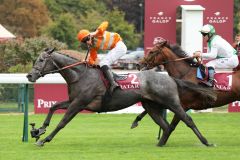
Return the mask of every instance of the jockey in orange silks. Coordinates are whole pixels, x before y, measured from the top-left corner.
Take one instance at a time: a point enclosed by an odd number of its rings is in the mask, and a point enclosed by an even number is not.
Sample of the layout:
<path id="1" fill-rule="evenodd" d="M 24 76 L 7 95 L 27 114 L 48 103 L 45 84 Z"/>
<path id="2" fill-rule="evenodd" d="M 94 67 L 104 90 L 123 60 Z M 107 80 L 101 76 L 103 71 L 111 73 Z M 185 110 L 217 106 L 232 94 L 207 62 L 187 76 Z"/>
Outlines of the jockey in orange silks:
<path id="1" fill-rule="evenodd" d="M 97 51 L 100 50 L 110 50 L 104 59 L 100 61 L 100 66 L 103 72 L 109 81 L 111 85 L 110 88 L 110 92 L 113 93 L 114 89 L 118 87 L 118 84 L 114 81 L 113 74 L 110 68 L 111 64 L 112 64 L 121 57 L 126 54 L 127 50 L 126 46 L 122 40 L 121 36 L 117 33 L 106 31 L 106 30 L 108 26 L 108 22 L 104 20 L 94 32 L 89 32 L 88 30 L 84 29 L 80 30 L 77 36 L 78 40 L 83 43 L 85 43 L 89 46 L 90 50 L 90 54 L 89 61 L 90 64 L 95 64 L 95 63 L 97 59 Z"/>

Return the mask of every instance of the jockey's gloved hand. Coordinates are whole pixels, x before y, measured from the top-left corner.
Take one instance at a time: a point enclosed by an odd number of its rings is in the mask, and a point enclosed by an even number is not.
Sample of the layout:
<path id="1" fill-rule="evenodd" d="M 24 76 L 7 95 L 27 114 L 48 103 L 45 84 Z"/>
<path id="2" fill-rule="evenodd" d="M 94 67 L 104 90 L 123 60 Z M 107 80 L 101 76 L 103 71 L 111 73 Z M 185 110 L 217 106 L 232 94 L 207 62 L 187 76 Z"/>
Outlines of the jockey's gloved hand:
<path id="1" fill-rule="evenodd" d="M 195 58 L 193 58 L 193 62 L 197 63 L 199 61 Z"/>
<path id="2" fill-rule="evenodd" d="M 194 58 L 193 61 L 197 63 L 201 63 L 202 59 L 201 58 L 202 52 L 201 51 L 197 51 L 195 52 L 194 52 L 192 57 Z"/>
<path id="3" fill-rule="evenodd" d="M 197 51 L 193 53 L 193 58 L 201 58 L 202 51 L 201 53 L 201 51 Z"/>

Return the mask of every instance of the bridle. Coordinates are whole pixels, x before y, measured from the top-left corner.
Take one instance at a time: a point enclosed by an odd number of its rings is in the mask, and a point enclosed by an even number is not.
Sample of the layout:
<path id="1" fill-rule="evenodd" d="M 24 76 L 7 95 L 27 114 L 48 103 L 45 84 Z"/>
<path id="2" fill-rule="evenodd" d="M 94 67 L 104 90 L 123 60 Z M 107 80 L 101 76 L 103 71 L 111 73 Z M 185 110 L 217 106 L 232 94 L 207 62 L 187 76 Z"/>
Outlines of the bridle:
<path id="1" fill-rule="evenodd" d="M 152 54 L 156 54 L 152 56 L 154 56 L 154 60 L 153 58 L 152 62 L 149 62 L 149 61 L 145 59 L 145 63 L 146 67 L 145 65 L 144 70 L 148 69 L 152 69 L 153 67 L 153 65 L 156 60 L 157 55 L 161 53 L 162 53 L 162 51 L 163 47 L 155 46 L 158 48 L 159 52 L 155 53 Z M 190 56 L 188 57 L 179 58 L 172 60 L 166 60 L 160 63 L 158 63 L 158 66 L 163 65 L 163 66 L 169 63 L 176 62 L 188 59 L 191 59 L 195 57 Z M 177 78 L 181 78 L 180 79 L 184 77 L 191 69 L 191 66 L 183 75 L 182 73 L 180 77 Z"/>
<path id="2" fill-rule="evenodd" d="M 43 67 L 39 68 L 35 66 L 33 66 L 34 69 L 38 71 L 38 75 L 41 77 L 43 77 L 47 74 L 60 72 L 66 69 L 76 66 L 83 64 L 85 64 L 85 66 L 86 66 L 84 71 L 83 74 L 84 74 L 87 68 L 88 63 L 86 62 L 88 61 L 81 61 L 68 65 L 63 67 L 59 67 L 50 54 L 46 54 L 48 55 L 44 57 L 42 55 L 41 59 L 44 59 L 44 63 Z M 44 71 L 45 66 L 46 68 L 47 61 L 49 61 L 50 59 L 52 63 L 57 69 L 50 71 Z"/>

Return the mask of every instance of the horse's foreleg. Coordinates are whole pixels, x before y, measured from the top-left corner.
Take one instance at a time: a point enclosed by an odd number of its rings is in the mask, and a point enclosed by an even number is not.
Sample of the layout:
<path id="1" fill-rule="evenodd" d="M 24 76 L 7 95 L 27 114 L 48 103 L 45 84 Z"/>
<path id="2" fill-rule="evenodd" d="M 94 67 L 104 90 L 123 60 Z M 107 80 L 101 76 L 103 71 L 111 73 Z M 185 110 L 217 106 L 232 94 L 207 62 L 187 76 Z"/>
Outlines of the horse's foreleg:
<path id="1" fill-rule="evenodd" d="M 138 126 L 138 122 L 142 120 L 142 119 L 147 113 L 147 111 L 144 111 L 140 114 L 139 114 L 133 122 L 131 126 L 131 129 L 136 128 Z"/>
<path id="2" fill-rule="evenodd" d="M 32 129 L 31 132 L 32 137 L 35 138 L 36 138 L 37 141 L 39 139 L 41 135 L 43 135 L 46 131 L 47 126 L 49 126 L 50 121 L 54 112 L 59 109 L 66 109 L 69 105 L 69 101 L 65 101 L 63 102 L 57 103 L 52 106 L 49 110 L 49 112 L 43 124 L 40 128 L 36 129 Z"/>
<path id="3" fill-rule="evenodd" d="M 55 104 L 50 108 L 47 116 L 41 128 L 45 128 L 44 129 L 49 126 L 50 122 L 51 119 L 55 111 L 59 109 L 67 109 L 68 105 L 69 107 L 70 102 L 68 101 L 62 101 L 64 102 L 60 102 Z"/>
<path id="4" fill-rule="evenodd" d="M 188 116 L 180 105 L 176 105 L 170 108 L 176 115 L 180 119 L 190 128 L 192 129 L 195 134 L 204 145 L 208 146 L 212 146 L 212 144 L 209 144 L 206 138 L 202 136 L 202 135 L 198 129 L 190 116 Z"/>
<path id="5" fill-rule="evenodd" d="M 68 124 L 75 116 L 77 114 L 83 109 L 79 107 L 81 105 L 77 104 L 71 104 L 68 108 L 62 119 L 54 130 L 44 139 L 37 142 L 36 145 L 41 146 L 43 146 L 45 142 L 50 142 L 58 132 Z"/>

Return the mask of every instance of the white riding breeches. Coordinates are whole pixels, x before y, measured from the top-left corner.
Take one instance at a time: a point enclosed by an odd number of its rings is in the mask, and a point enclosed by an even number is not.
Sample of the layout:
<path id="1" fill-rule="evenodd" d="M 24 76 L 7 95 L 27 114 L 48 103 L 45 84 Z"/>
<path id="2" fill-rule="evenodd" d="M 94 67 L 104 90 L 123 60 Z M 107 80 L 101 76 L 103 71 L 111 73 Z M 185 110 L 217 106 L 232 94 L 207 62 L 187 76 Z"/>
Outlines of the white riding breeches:
<path id="1" fill-rule="evenodd" d="M 212 67 L 216 69 L 232 69 L 238 66 L 239 62 L 238 57 L 239 56 L 235 55 L 229 58 L 220 58 L 212 60 L 207 63 L 206 64 L 207 67 Z"/>
<path id="2" fill-rule="evenodd" d="M 121 41 L 117 42 L 116 46 L 111 50 L 110 50 L 106 56 L 106 57 L 103 58 L 103 60 L 101 60 L 99 64 L 100 66 L 101 67 L 105 65 L 110 66 L 112 64 L 121 57 L 126 54 L 127 50 L 127 48 L 125 44 Z"/>

